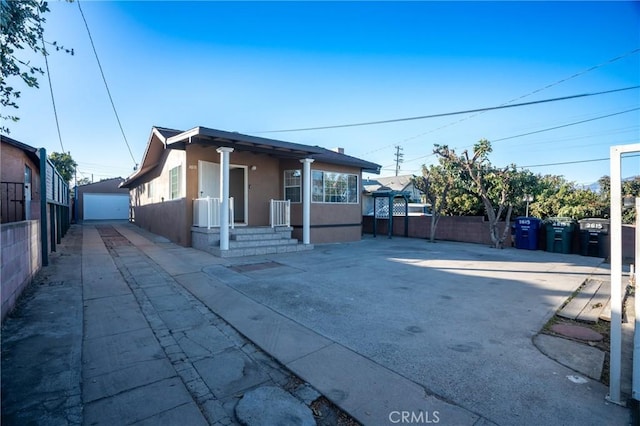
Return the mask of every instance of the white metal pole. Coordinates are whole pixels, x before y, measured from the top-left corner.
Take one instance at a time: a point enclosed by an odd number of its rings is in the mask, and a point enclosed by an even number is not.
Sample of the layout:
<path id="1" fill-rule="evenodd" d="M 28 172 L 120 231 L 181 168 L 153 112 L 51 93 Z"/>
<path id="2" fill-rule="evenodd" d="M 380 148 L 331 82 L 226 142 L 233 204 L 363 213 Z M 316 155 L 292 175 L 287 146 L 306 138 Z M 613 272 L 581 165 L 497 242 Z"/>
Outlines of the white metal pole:
<path id="1" fill-rule="evenodd" d="M 273 199 L 271 199 L 270 202 L 270 222 L 271 228 L 274 228 L 275 226 L 275 221 L 274 208 L 275 208 Z"/>
<path id="2" fill-rule="evenodd" d="M 632 379 L 632 395 L 633 399 L 638 400 L 640 397 L 640 314 L 640 296 L 635 292 L 635 303 L 634 346 L 633 356 Z M 636 220 L 635 229 L 635 255 L 634 264 L 637 266 L 640 259 L 640 198 L 635 198 L 635 205 Z M 634 281 L 634 285 L 637 290 L 638 287 L 637 273 L 634 273 L 634 265 L 632 265 L 632 270 Z"/>
<path id="3" fill-rule="evenodd" d="M 221 147 L 216 150 L 220 153 L 220 171 L 221 191 L 220 232 L 220 250 L 229 250 L 229 156 L 230 152 L 233 152 L 233 148 L 227 147 Z"/>
<path id="4" fill-rule="evenodd" d="M 303 164 L 303 236 L 303 244 L 310 244 L 310 219 L 311 197 L 311 163 L 315 160 L 308 158 L 299 161 Z"/>
<path id="5" fill-rule="evenodd" d="M 208 195 L 206 199 L 207 209 L 207 229 L 211 229 L 211 200 L 209 196 Z"/>
<path id="6" fill-rule="evenodd" d="M 620 386 L 621 376 L 621 342 L 622 278 L 622 202 L 621 179 L 621 152 L 618 146 L 612 146 L 610 150 L 610 189 L 611 221 L 611 312 L 610 335 L 610 383 L 608 399 L 617 404 L 621 404 Z"/>

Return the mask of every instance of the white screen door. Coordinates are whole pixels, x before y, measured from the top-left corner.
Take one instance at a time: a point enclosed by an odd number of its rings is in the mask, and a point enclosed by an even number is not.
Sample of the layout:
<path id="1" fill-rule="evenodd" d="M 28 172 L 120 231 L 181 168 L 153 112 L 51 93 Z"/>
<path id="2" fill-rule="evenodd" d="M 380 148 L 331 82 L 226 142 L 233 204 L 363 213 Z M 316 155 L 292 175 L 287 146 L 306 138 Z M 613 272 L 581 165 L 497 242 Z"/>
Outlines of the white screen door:
<path id="1" fill-rule="evenodd" d="M 216 163 L 199 160 L 198 163 L 198 198 L 210 197 L 219 198 L 220 196 L 220 165 Z"/>

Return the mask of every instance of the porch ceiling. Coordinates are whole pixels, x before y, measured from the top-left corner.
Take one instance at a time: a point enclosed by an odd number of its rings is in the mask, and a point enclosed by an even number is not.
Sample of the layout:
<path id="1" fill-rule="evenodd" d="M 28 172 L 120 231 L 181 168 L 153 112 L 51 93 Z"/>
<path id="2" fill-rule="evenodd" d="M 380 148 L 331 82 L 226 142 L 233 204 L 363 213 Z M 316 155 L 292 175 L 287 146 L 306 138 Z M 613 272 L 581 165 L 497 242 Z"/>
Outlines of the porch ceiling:
<path id="1" fill-rule="evenodd" d="M 234 132 L 229 132 L 202 127 L 198 127 L 176 135 L 167 139 L 167 145 L 177 149 L 184 149 L 188 143 L 204 145 L 214 147 L 231 147 L 238 151 L 244 151 L 260 153 L 272 155 L 277 157 L 300 158 L 304 158 L 324 152 L 322 148 L 288 142 L 246 135 Z"/>

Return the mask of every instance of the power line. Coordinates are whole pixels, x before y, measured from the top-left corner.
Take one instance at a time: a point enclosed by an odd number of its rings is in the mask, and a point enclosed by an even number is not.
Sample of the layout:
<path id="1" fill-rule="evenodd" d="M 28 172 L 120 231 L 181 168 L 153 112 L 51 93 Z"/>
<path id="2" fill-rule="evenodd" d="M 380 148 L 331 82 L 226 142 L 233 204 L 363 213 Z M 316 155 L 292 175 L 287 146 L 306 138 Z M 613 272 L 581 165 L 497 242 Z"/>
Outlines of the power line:
<path id="1" fill-rule="evenodd" d="M 521 96 L 512 99 L 500 105 L 506 105 L 519 100 L 548 89 L 557 85 L 578 77 L 583 75 L 589 72 L 637 53 L 640 52 L 640 48 L 635 49 L 596 65 L 590 67 L 574 74 L 568 77 L 563 78 L 555 82 Z M 487 111 L 481 111 L 479 112 L 441 126 L 404 139 L 398 143 L 403 143 L 437 131 L 457 124 L 482 114 Z M 370 154 L 387 148 L 393 146 L 393 144 L 389 144 L 377 149 L 364 153 L 366 154 Z"/>
<path id="2" fill-rule="evenodd" d="M 562 162 L 552 163 L 521 166 L 517 166 L 517 168 L 523 169 L 541 167 L 552 166 L 565 165 L 585 163 L 592 162 L 609 161 L 611 159 L 608 157 L 604 158 L 590 159 Z M 629 155 L 622 158 L 631 158 L 640 157 L 640 154 L 636 154 L 634 155 Z"/>
<path id="3" fill-rule="evenodd" d="M 79 0 L 76 1 L 76 2 L 85 25 L 94 54 L 109 98 L 112 107 L 118 124 L 127 148 L 135 166 L 137 167 L 137 163 L 133 155 L 118 114 L 109 88 L 94 44 L 90 30 L 88 24 L 81 7 Z"/>
<path id="4" fill-rule="evenodd" d="M 540 164 L 520 166 L 516 166 L 516 168 L 521 169 L 525 169 L 543 167 L 564 165 L 568 165 L 585 163 L 596 162 L 608 161 L 610 160 L 609 156 L 604 158 L 600 158 L 580 160 L 561 162 Z M 640 154 L 634 154 L 623 157 L 624 159 L 629 158 L 635 158 L 640 157 Z M 382 167 L 382 169 L 391 170 L 391 166 L 385 166 L 387 167 Z"/>
<path id="5" fill-rule="evenodd" d="M 464 114 L 481 112 L 539 104 L 595 96 L 640 88 L 640 86 L 637 85 L 623 88 L 597 92 L 580 94 L 534 101 L 506 105 L 502 105 L 459 111 L 418 116 L 384 120 L 336 125 L 291 129 L 273 130 L 269 131 L 253 132 L 258 134 L 271 133 L 296 132 L 318 130 L 364 126 L 384 124 L 425 119 Z"/>
<path id="6" fill-rule="evenodd" d="M 584 120 L 580 121 L 557 126 L 535 131 L 498 139 L 493 139 L 492 142 L 496 142 L 501 141 L 512 139 L 520 137 L 539 133 L 562 128 L 593 121 L 618 115 L 639 110 L 639 107 L 623 111 L 606 115 Z"/>
<path id="7" fill-rule="evenodd" d="M 638 110 L 640 109 L 639 107 L 627 110 L 610 114 L 604 115 L 589 119 L 583 120 L 549 128 L 534 131 L 522 134 L 496 139 L 491 139 L 491 143 L 495 142 L 507 140 L 548 131 L 580 124 L 597 120 Z M 410 163 L 417 160 L 430 157 L 436 155 L 432 153 L 426 155 L 414 158 L 406 161 Z"/>
<path id="8" fill-rule="evenodd" d="M 62 140 L 59 122 L 52 85 L 50 71 L 47 56 L 48 56 L 45 45 L 44 39 L 44 35 L 42 34 L 41 40 L 42 44 L 43 54 L 45 60 L 45 64 L 46 70 L 50 91 L 50 93 L 53 109 L 58 136 L 62 152 L 63 153 L 65 152 Z M 43 29 L 40 23 L 40 29 L 42 33 L 45 31 Z"/>
<path id="9" fill-rule="evenodd" d="M 640 52 L 640 47 L 601 63 L 562 79 L 548 85 L 539 89 L 537 89 L 527 94 L 511 100 L 506 103 L 510 103 L 529 96 L 540 92 L 567 81 L 585 74 L 596 69 L 632 55 Z"/>

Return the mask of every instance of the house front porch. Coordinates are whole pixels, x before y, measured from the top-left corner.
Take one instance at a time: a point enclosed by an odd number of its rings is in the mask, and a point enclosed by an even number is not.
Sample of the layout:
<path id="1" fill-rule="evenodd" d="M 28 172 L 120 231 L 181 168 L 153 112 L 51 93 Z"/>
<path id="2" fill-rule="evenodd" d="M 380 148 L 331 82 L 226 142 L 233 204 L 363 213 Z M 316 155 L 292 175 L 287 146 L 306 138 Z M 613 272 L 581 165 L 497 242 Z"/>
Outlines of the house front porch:
<path id="1" fill-rule="evenodd" d="M 229 245 L 228 250 L 221 250 L 220 245 L 221 236 L 219 227 L 212 228 L 193 226 L 191 229 L 192 247 L 220 257 L 236 257 L 296 252 L 310 250 L 314 248 L 313 244 L 303 244 L 291 236 L 293 228 L 289 226 L 279 226 L 275 227 L 267 226 L 252 227 L 244 226 L 229 229 Z"/>

